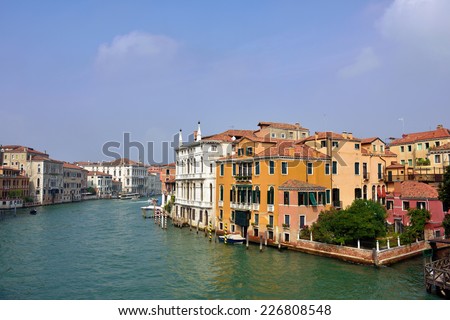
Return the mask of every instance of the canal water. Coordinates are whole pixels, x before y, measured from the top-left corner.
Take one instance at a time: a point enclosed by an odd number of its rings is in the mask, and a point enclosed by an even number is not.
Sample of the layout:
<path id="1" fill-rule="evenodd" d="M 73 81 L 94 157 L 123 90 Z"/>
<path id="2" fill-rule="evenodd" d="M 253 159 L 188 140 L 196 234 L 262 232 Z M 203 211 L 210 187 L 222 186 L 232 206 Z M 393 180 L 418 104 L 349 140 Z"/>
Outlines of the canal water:
<path id="1" fill-rule="evenodd" d="M 160 229 L 152 219 L 143 219 L 140 208 L 148 204 L 143 201 L 97 200 L 78 203 L 40 207 L 36 216 L 23 209 L 0 216 L 0 299 L 220 299 L 439 299 L 435 295 L 429 294 L 424 289 L 422 256 L 392 266 L 378 268 L 353 264 L 296 252 L 264 248 L 263 252 L 259 252 L 259 246 L 251 245 L 247 251 L 244 245 L 226 245 L 209 241 L 204 235 L 188 228 L 179 229 L 171 226 L 166 230 Z"/>

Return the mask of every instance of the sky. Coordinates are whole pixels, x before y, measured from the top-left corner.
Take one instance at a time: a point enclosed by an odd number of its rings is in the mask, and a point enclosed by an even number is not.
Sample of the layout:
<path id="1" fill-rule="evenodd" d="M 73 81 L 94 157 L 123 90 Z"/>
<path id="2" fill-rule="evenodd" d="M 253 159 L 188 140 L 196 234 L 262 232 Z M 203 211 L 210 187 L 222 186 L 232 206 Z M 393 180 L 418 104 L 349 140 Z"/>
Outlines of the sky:
<path id="1" fill-rule="evenodd" d="M 357 0 L 335 1 L 260 0 L 122 1 L 32 1 L 0 0 L 0 145 L 19 144 L 49 153 L 53 159 L 69 161 L 88 161 L 111 160 L 104 151 L 104 146 L 111 142 L 120 144 L 120 148 L 114 150 L 123 155 L 126 137 L 145 146 L 146 162 L 164 162 L 162 142 L 172 142 L 181 128 L 184 140 L 196 129 L 199 120 L 203 136 L 231 129 L 256 129 L 259 121 L 299 123 L 313 132 L 318 131 L 351 132 L 358 138 L 378 136 L 387 143 L 389 137 L 400 137 L 403 133 L 433 130 L 439 123 L 450 128 L 450 18 L 450 0 Z M 130 158 L 137 158 L 136 148 Z"/>

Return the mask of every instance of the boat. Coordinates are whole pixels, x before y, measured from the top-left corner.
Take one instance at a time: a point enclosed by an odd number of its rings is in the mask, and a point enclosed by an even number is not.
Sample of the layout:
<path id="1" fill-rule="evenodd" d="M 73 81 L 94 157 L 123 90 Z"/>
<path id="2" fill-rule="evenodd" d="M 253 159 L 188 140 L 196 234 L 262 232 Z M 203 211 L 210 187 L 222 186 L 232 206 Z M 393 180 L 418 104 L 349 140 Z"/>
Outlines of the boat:
<path id="1" fill-rule="evenodd" d="M 119 199 L 124 200 L 128 200 L 133 199 L 135 200 L 139 198 L 140 196 L 140 194 L 138 193 L 124 193 L 119 195 Z"/>
<path id="2" fill-rule="evenodd" d="M 31 209 L 30 212 L 30 214 L 35 215 L 37 214 L 37 210 L 35 209 Z"/>
<path id="3" fill-rule="evenodd" d="M 238 234 L 229 234 L 231 235 L 227 235 L 227 243 L 234 244 L 243 244 L 243 242 L 247 239 Z M 225 236 L 219 236 L 219 242 L 224 242 L 225 240 Z"/>

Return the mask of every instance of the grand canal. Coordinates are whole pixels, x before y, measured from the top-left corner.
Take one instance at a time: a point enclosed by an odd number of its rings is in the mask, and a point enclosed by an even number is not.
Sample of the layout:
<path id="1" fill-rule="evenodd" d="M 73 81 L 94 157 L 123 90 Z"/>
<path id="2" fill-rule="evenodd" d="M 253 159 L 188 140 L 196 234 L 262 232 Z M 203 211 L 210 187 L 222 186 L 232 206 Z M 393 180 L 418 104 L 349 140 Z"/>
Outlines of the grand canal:
<path id="1" fill-rule="evenodd" d="M 425 291 L 423 283 L 422 258 L 418 257 L 392 266 L 379 268 L 351 264 L 331 259 L 294 252 L 265 248 L 261 253 L 258 246 L 232 246 L 208 241 L 203 233 L 170 227 L 166 231 L 159 228 L 152 219 L 143 219 L 139 208 L 147 203 L 137 201 L 99 200 L 37 208 L 39 213 L 34 216 L 23 210 L 1 215 L 0 220 L 0 299 L 439 299 Z"/>

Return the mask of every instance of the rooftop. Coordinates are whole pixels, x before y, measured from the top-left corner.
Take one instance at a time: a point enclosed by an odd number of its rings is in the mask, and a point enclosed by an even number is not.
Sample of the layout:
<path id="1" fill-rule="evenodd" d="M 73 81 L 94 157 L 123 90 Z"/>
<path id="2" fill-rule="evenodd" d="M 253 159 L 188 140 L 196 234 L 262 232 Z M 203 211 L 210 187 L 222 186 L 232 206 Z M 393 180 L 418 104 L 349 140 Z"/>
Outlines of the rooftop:
<path id="1" fill-rule="evenodd" d="M 402 138 L 396 139 L 392 141 L 390 145 L 393 146 L 413 143 L 421 141 L 433 140 L 445 138 L 450 138 L 450 130 L 442 127 L 440 124 L 435 130 L 422 132 L 411 133 L 407 134 L 403 134 Z"/>

